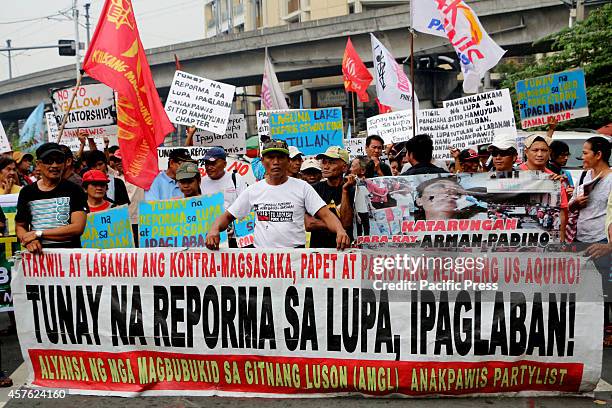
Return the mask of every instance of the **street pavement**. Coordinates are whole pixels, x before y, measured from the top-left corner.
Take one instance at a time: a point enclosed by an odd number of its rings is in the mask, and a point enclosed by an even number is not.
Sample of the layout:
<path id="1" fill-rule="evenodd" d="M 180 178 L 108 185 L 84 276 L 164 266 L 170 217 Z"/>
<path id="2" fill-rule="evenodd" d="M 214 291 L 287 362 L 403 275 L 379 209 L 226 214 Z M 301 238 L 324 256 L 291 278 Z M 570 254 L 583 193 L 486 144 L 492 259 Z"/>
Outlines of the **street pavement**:
<path id="1" fill-rule="evenodd" d="M 492 397 L 481 398 L 425 399 L 401 399 L 350 397 L 313 399 L 309 398 L 279 399 L 210 397 L 149 397 L 127 398 L 71 395 L 61 399 L 12 399 L 8 397 L 9 388 L 0 389 L 0 408 L 28 408 L 32 407 L 49 408 L 78 407 L 97 408 L 122 407 L 149 408 L 190 408 L 194 407 L 213 408 L 219 407 L 240 408 L 248 408 L 259 405 L 269 408 L 305 408 L 322 407 L 345 408 L 367 408 L 372 407 L 397 408 L 409 406 L 413 408 L 434 408 L 439 407 L 466 408 L 480 407 L 521 408 L 585 408 L 612 407 L 612 348 L 605 348 L 603 355 L 602 379 L 594 395 L 586 397 L 562 397 L 506 398 Z M 2 369 L 11 374 L 14 383 L 13 390 L 26 389 L 24 385 L 27 374 L 18 342 L 17 335 L 0 337 L 1 347 Z M 0 328 L 6 327 L 8 322 L 5 314 L 0 314 Z"/>

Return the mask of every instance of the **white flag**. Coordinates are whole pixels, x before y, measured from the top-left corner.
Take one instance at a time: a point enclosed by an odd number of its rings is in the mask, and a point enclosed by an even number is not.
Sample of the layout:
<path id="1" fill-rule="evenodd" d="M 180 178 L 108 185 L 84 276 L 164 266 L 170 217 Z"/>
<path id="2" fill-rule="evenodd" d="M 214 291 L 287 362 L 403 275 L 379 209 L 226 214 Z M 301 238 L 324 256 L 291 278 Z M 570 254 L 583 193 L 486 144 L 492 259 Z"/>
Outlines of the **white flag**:
<path id="1" fill-rule="evenodd" d="M 380 103 L 401 110 L 412 109 L 412 86 L 401 65 L 396 62 L 392 54 L 371 33 L 371 40 L 377 95 Z M 415 106 L 418 111 L 418 99 L 415 92 Z"/>
<path id="2" fill-rule="evenodd" d="M 417 31 L 432 35 L 446 38 L 447 36 L 444 27 L 444 20 L 436 5 L 436 0 L 411 0 L 411 12 L 412 28 Z"/>
<path id="3" fill-rule="evenodd" d="M 496 65 L 506 51 L 499 47 L 489 36 L 482 26 L 477 16 L 469 6 L 462 0 L 412 0 L 416 3 L 412 8 L 414 29 L 428 34 L 439 35 L 441 22 L 447 37 L 455 49 L 460 62 L 464 78 L 463 89 L 466 93 L 477 93 L 480 82 L 485 73 Z"/>
<path id="4" fill-rule="evenodd" d="M 289 109 L 283 93 L 275 73 L 274 68 L 270 60 L 266 49 L 264 70 L 261 91 L 261 104 L 262 110 L 284 110 Z"/>

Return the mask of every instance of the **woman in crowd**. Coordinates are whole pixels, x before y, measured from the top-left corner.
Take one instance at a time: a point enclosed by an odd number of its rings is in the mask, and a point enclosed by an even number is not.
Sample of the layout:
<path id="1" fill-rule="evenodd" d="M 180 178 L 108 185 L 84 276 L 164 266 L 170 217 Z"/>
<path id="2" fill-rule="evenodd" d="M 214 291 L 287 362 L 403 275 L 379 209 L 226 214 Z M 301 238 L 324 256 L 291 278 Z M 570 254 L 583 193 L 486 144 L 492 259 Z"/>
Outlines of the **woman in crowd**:
<path id="1" fill-rule="evenodd" d="M 108 188 L 109 179 L 104 172 L 97 170 L 90 170 L 83 174 L 83 183 L 82 185 L 87 194 L 87 202 L 90 212 L 92 213 L 106 210 L 114 206 L 106 196 Z"/>
<path id="2" fill-rule="evenodd" d="M 0 195 L 9 194 L 17 194 L 22 188 L 18 185 L 17 178 L 16 165 L 15 161 L 11 158 L 4 156 L 0 157 Z"/>
<path id="3" fill-rule="evenodd" d="M 579 211 L 576 223 L 576 234 L 574 242 L 578 242 L 592 244 L 587 252 L 594 253 L 597 246 L 605 246 L 608 241 L 608 231 L 606 227 L 606 221 L 608 200 L 612 191 L 612 171 L 609 167 L 609 160 L 611 152 L 611 144 L 606 138 L 597 136 L 587 139 L 583 146 L 583 166 L 587 171 L 586 175 L 581 179 L 580 184 L 575 187 L 572 198 L 569 203 L 569 211 Z M 597 268 L 602 276 L 605 307 L 604 312 L 606 333 L 606 337 L 612 336 L 612 303 L 610 297 L 612 293 L 612 281 L 611 258 L 610 253 L 603 253 L 593 257 Z"/>

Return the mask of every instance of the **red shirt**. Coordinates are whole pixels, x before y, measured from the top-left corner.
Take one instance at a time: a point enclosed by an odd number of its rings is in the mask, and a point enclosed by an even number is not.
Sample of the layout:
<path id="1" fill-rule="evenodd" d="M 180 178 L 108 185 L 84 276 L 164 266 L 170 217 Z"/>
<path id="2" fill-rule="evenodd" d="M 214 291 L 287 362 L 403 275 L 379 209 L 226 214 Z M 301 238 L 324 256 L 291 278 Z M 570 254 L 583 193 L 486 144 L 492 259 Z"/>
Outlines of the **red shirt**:
<path id="1" fill-rule="evenodd" d="M 104 201 L 102 205 L 98 206 L 93 206 L 89 205 L 89 209 L 91 213 L 93 213 L 106 210 L 106 209 L 110 208 L 111 204 L 110 202 L 106 201 Z"/>

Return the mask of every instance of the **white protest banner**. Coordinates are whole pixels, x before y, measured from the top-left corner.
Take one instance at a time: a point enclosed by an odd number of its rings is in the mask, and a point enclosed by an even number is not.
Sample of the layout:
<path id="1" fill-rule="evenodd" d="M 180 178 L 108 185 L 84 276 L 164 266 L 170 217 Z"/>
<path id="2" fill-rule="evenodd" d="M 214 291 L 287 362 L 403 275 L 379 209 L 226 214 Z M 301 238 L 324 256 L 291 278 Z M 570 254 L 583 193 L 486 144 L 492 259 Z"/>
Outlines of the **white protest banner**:
<path id="1" fill-rule="evenodd" d="M 512 103 L 508 89 L 501 89 L 447 101 L 443 103 L 449 125 L 449 130 L 452 135 L 451 144 L 461 150 L 483 144 L 491 143 L 494 136 L 502 133 L 516 135 L 517 133 Z"/>
<path id="2" fill-rule="evenodd" d="M 366 138 L 352 138 L 350 139 L 344 139 L 343 141 L 345 149 L 349 152 L 349 156 L 351 159 L 355 158 L 359 156 L 366 156 L 365 145 Z"/>
<path id="3" fill-rule="evenodd" d="M 228 124 L 224 135 L 218 135 L 208 131 L 200 130 L 196 131 L 193 137 L 193 145 L 196 146 L 223 147 L 228 154 L 246 154 L 246 148 L 247 128 L 245 118 L 243 114 L 233 114 L 229 116 Z"/>
<path id="4" fill-rule="evenodd" d="M 1 121 L 0 122 L 0 153 L 4 153 L 12 151 L 12 148 L 6 134 Z"/>
<path id="5" fill-rule="evenodd" d="M 449 131 L 449 126 L 446 115 L 446 111 L 443 109 L 425 109 L 418 112 L 418 125 L 417 134 L 428 134 L 433 139 L 433 158 L 437 160 L 450 160 L 451 158 L 449 147 L 452 143 L 451 135 Z"/>
<path id="6" fill-rule="evenodd" d="M 26 252 L 15 263 L 12 290 L 19 342 L 28 372 L 27 385 L 67 390 L 72 394 L 128 396 L 153 395 L 215 395 L 248 397 L 329 396 L 465 396 L 472 395 L 527 396 L 593 392 L 602 369 L 601 323 L 603 316 L 601 278 L 588 259 L 571 253 L 493 253 L 482 256 L 478 254 L 405 252 L 401 261 L 396 251 L 253 249 L 209 251 L 195 248 L 99 249 L 49 249 L 39 256 Z"/>
<path id="7" fill-rule="evenodd" d="M 245 156 L 240 157 L 233 155 L 229 155 L 226 160 L 227 164 L 226 169 L 225 167 L 226 172 L 231 172 L 236 171 L 237 175 L 244 178 L 243 179 L 247 185 L 255 184 L 256 180 L 251 165 L 251 159 Z M 195 146 L 188 147 L 180 147 L 188 150 L 190 157 L 198 162 L 199 171 L 203 178 L 206 174 L 203 158 L 205 154 L 211 147 Z M 157 147 L 158 157 L 158 165 L 161 172 L 168 168 L 168 160 L 170 152 L 177 148 L 171 147 Z"/>
<path id="8" fill-rule="evenodd" d="M 104 150 L 104 136 L 109 137 L 109 146 L 118 145 L 117 131 L 117 125 L 105 127 L 80 129 L 86 133 L 88 137 L 93 137 L 98 150 Z M 60 141 L 60 143 L 69 147 L 74 152 L 78 152 L 80 148 L 80 142 L 78 138 L 79 129 L 64 129 L 64 132 Z M 47 112 L 45 115 L 47 127 L 48 141 L 51 142 L 56 142 L 59 132 L 57 121 L 53 112 Z M 90 150 L 87 143 L 84 150 Z M 106 129 L 110 132 L 107 134 Z M 106 130 L 99 132 L 102 129 Z"/>
<path id="9" fill-rule="evenodd" d="M 205 130 L 221 135 L 225 133 L 232 105 L 235 90 L 235 86 L 207 79 L 177 70 L 174 77 L 165 106 L 166 113 L 172 122 L 189 126 L 194 126 L 199 129 Z"/>
<path id="10" fill-rule="evenodd" d="M 115 95 L 113 89 L 103 84 L 91 84 L 89 85 L 81 85 L 78 89 L 72 107 L 69 111 L 65 129 L 83 129 L 90 128 L 94 129 L 93 133 L 102 136 L 108 136 L 117 132 L 116 127 L 117 122 L 116 118 Z M 53 109 L 58 123 L 62 122 L 64 116 L 68 111 L 74 88 L 69 87 L 50 91 Z"/>
<path id="11" fill-rule="evenodd" d="M 390 144 L 408 140 L 412 137 L 413 130 L 412 127 L 412 110 L 404 110 L 377 115 L 367 119 L 367 131 L 368 135 L 377 135 L 383 138 L 385 144 Z"/>

